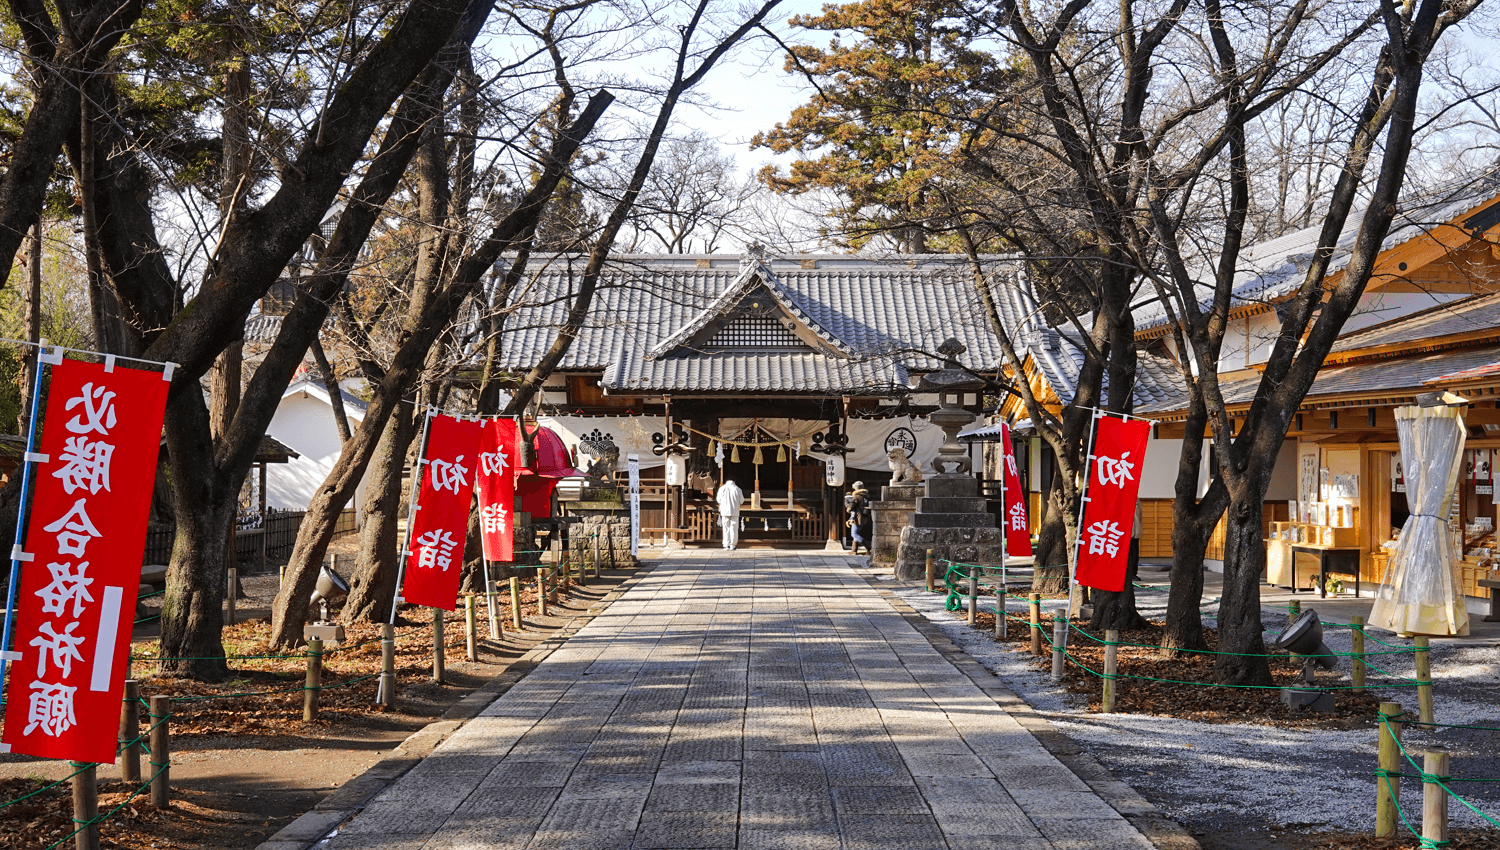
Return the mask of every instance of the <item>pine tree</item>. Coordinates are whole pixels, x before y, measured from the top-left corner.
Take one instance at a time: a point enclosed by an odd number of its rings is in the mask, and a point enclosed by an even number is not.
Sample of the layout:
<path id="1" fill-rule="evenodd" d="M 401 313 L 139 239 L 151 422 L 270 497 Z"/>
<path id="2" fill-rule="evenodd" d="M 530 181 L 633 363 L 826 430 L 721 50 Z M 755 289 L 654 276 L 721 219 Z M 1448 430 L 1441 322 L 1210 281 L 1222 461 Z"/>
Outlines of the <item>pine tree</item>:
<path id="1" fill-rule="evenodd" d="M 1010 74 L 989 54 L 972 48 L 975 30 L 959 4 L 949 0 L 863 0 L 843 6 L 826 6 L 822 14 L 793 17 L 789 23 L 807 30 L 856 33 L 857 39 L 847 45 L 836 36 L 825 49 L 804 45 L 791 46 L 785 70 L 808 76 L 819 92 L 772 130 L 755 135 L 751 146 L 804 154 L 786 171 L 768 165 L 758 175 L 775 192 L 792 195 L 830 189 L 839 199 L 824 235 L 855 249 L 883 235 L 906 253 L 924 253 L 933 247 L 934 235 L 948 229 L 948 206 L 933 191 L 954 169 L 958 153 L 976 130 L 973 119 L 991 106 Z"/>

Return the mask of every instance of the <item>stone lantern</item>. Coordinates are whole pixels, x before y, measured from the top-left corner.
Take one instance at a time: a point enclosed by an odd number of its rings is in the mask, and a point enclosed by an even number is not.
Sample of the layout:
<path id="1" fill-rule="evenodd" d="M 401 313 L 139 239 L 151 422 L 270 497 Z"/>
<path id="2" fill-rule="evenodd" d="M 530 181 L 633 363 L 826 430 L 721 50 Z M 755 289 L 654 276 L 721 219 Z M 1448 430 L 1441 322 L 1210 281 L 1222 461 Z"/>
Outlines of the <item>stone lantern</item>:
<path id="1" fill-rule="evenodd" d="M 918 485 L 924 492 L 914 499 L 916 509 L 900 532 L 895 568 L 898 579 L 922 579 L 927 555 L 929 551 L 939 563 L 945 561 L 994 568 L 999 567 L 1003 535 L 980 492 L 979 481 L 973 476 L 970 456 L 957 439 L 958 432 L 976 418 L 963 407 L 964 394 L 981 392 L 987 382 L 959 364 L 957 358 L 967 349 L 955 339 L 948 339 L 937 349 L 945 358 L 943 369 L 923 377 L 915 388 L 920 392 L 937 393 L 940 406 L 928 418 L 944 432 L 944 442 L 931 464 L 934 473 Z"/>
<path id="2" fill-rule="evenodd" d="M 939 407 L 927 418 L 941 429 L 944 435 L 944 442 L 931 462 L 932 471 L 945 478 L 972 478 L 972 464 L 968 453 L 957 440 L 957 433 L 977 418 L 962 406 L 965 393 L 977 393 L 987 385 L 985 381 L 959 364 L 957 359 L 967 348 L 955 338 L 948 338 L 937 350 L 946 358 L 943 368 L 939 371 L 922 377 L 917 386 L 918 391 L 938 394 Z"/>

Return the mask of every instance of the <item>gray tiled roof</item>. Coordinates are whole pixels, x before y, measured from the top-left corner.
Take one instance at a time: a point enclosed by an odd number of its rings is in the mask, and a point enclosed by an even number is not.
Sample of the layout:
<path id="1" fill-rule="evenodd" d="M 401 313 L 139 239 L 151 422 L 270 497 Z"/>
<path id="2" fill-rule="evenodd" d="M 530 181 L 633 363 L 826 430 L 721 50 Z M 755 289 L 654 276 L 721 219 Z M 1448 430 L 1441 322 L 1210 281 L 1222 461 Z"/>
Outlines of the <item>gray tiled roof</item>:
<path id="1" fill-rule="evenodd" d="M 907 371 L 926 372 L 942 366 L 934 351 L 951 335 L 968 347 L 960 362 L 972 370 L 991 372 L 1003 362 L 1002 350 L 988 322 L 965 258 L 945 254 L 875 259 L 842 255 L 771 258 L 761 266 L 734 256 L 677 256 L 620 257 L 601 283 L 587 321 L 559 368 L 573 371 L 604 370 L 603 386 L 628 392 L 706 389 L 826 391 L 889 387 L 893 379 L 905 383 Z M 763 284 L 784 308 L 827 343 L 834 356 L 812 353 L 670 356 L 708 321 Z M 1000 318 L 1022 357 L 1029 354 L 1062 400 L 1073 397 L 1084 358 L 1081 344 L 1047 325 L 1018 263 L 1003 257 L 991 257 L 992 292 Z M 551 343 L 566 306 L 559 294 L 568 292 L 584 263 L 581 258 L 555 257 L 538 266 L 500 345 L 502 369 L 528 368 Z M 1135 390 L 1137 406 L 1181 397 L 1182 391 L 1174 363 L 1142 353 Z"/>
<path id="2" fill-rule="evenodd" d="M 606 371 L 602 384 L 631 392 L 667 392 L 712 390 L 739 393 L 778 393 L 792 391 L 807 393 L 885 395 L 905 392 L 909 376 L 902 365 L 887 358 L 849 359 L 812 352 L 752 354 L 722 353 L 649 359 L 634 351 L 625 351 L 618 363 Z"/>
<path id="3" fill-rule="evenodd" d="M 1423 311 L 1364 329 L 1341 337 L 1331 349 L 1335 353 L 1395 344 L 1415 340 L 1434 341 L 1447 337 L 1489 330 L 1500 334 L 1500 293 L 1470 297 L 1438 305 Z"/>
<path id="4" fill-rule="evenodd" d="M 969 348 L 960 360 L 971 369 L 993 370 L 1003 359 L 964 264 L 952 257 L 902 257 L 886 260 L 840 256 L 797 257 L 786 260 L 771 258 L 761 279 L 791 313 L 828 341 L 831 347 L 859 359 L 899 356 L 908 368 L 924 371 L 940 367 L 935 351 L 947 337 L 956 337 Z M 573 371 L 607 369 L 628 352 L 644 357 L 704 314 L 728 288 L 742 286 L 738 257 L 620 257 L 605 274 L 586 322 L 559 368 Z M 521 298 L 522 308 L 509 319 L 501 347 L 503 368 L 518 369 L 532 365 L 552 341 L 566 307 L 564 300 L 584 266 L 580 259 L 554 258 L 534 275 Z M 714 264 L 709 268 L 697 268 L 699 259 Z"/>
<path id="5" fill-rule="evenodd" d="M 1233 291 L 1231 308 L 1256 303 L 1272 303 L 1294 292 L 1301 284 L 1318 242 L 1321 226 L 1314 226 L 1248 247 L 1242 253 Z M 1454 219 L 1472 210 L 1500 193 L 1500 170 L 1492 169 L 1476 175 L 1468 175 L 1427 191 L 1411 193 L 1398 204 L 1398 213 L 1381 247 L 1383 252 L 1418 236 L 1434 225 Z M 1328 270 L 1329 274 L 1342 270 L 1350 258 L 1350 251 L 1363 215 L 1362 209 L 1352 212 L 1338 242 Z M 1168 318 L 1158 301 L 1136 308 L 1136 328 L 1141 331 L 1164 325 Z M 1208 281 L 1201 290 L 1205 308 L 1212 296 L 1211 275 L 1205 273 L 1202 279 Z"/>
<path id="6" fill-rule="evenodd" d="M 997 308 L 1020 355 L 1030 354 L 1036 366 L 1061 400 L 1068 401 L 1077 393 L 1079 377 L 1085 361 L 1085 347 L 1071 327 L 1066 334 L 1047 325 L 1029 287 L 1019 277 L 999 282 L 994 293 Z M 1137 356 L 1137 369 L 1133 391 L 1135 406 L 1158 405 L 1175 401 L 1185 401 L 1185 391 L 1177 365 L 1168 359 L 1142 352 Z M 1102 390 L 1107 393 L 1108 374 L 1103 379 Z"/>
<path id="7" fill-rule="evenodd" d="M 1481 348 L 1433 353 L 1427 355 L 1330 367 L 1321 370 L 1305 398 L 1314 402 L 1318 397 L 1356 393 L 1405 395 L 1430 390 L 1424 384 L 1442 376 L 1494 363 L 1500 356 L 1500 345 Z M 1253 400 L 1260 384 L 1260 378 L 1256 376 L 1224 386 L 1224 399 L 1230 405 L 1247 403 Z M 1161 412 L 1179 409 L 1183 404 L 1176 402 L 1165 404 L 1153 404 L 1137 412 Z"/>

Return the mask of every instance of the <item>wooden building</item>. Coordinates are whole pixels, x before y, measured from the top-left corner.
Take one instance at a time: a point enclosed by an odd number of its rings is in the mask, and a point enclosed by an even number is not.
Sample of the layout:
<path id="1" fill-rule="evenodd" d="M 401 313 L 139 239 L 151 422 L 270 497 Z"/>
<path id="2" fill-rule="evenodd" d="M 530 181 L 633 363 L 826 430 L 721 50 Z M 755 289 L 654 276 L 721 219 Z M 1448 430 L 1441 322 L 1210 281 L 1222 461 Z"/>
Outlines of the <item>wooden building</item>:
<path id="1" fill-rule="evenodd" d="M 745 537 L 823 544 L 840 533 L 843 493 L 858 479 L 873 490 L 890 479 L 889 453 L 898 448 L 920 466 L 935 455 L 942 433 L 924 419 L 937 402 L 911 389 L 921 374 L 941 368 L 937 347 L 951 337 L 966 347 L 961 362 L 976 373 L 995 375 L 1002 357 L 966 259 L 952 256 L 771 256 L 756 250 L 744 255 L 623 256 L 611 262 L 586 322 L 545 387 L 535 419 L 561 435 L 583 468 L 593 459 L 613 459 L 615 473 L 623 476 L 630 453 L 639 456 L 646 496 L 642 524 L 648 536 L 704 543 L 719 534 L 712 493 L 722 480 L 732 478 L 750 494 Z M 520 309 L 505 321 L 500 368 L 523 375 L 552 344 L 584 265 L 580 257 L 533 258 Z M 668 485 L 662 448 L 685 447 L 684 482 Z M 983 393 L 972 393 L 964 401 L 978 414 Z M 845 467 L 829 487 L 829 465 Z M 1006 278 L 1006 259 L 990 258 Z"/>
<path id="2" fill-rule="evenodd" d="M 1348 591 L 1357 579 L 1368 595 L 1383 577 L 1388 561 L 1388 543 L 1408 514 L 1392 411 L 1428 391 L 1448 390 L 1468 398 L 1467 474 L 1460 482 L 1450 520 L 1467 556 L 1458 579 L 1464 594 L 1480 595 L 1475 581 L 1498 553 L 1494 537 L 1496 514 L 1489 460 L 1500 439 L 1500 225 L 1500 180 L 1491 172 L 1405 200 L 1356 314 L 1348 323 L 1296 415 L 1281 453 L 1263 514 L 1268 542 L 1268 579 L 1272 584 L 1310 588 L 1319 558 L 1330 559 Z M 1259 386 L 1259 372 L 1277 328 L 1276 308 L 1300 283 L 1318 233 L 1311 229 L 1251 248 L 1230 318 L 1237 328 L 1226 342 L 1221 374 L 1231 417 L 1244 416 Z M 1180 439 L 1184 403 L 1168 399 L 1139 406 L 1136 412 L 1160 420 L 1153 442 L 1169 446 Z M 1170 500 L 1148 511 L 1142 556 L 1170 556 Z M 1148 308 L 1137 316 L 1139 344 L 1146 350 L 1170 354 L 1168 330 L 1159 311 Z M 1329 282 L 1342 273 L 1353 228 L 1340 240 Z M 1146 540 L 1168 542 L 1168 552 L 1148 551 Z M 1222 557 L 1222 542 L 1214 541 L 1208 557 Z"/>

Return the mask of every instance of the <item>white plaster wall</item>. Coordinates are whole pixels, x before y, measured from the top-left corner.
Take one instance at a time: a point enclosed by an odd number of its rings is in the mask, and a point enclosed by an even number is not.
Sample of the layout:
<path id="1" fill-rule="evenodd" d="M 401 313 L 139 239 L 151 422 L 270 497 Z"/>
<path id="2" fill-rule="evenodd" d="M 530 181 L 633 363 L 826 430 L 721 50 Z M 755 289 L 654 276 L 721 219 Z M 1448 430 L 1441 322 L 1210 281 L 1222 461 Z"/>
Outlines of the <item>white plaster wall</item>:
<path id="1" fill-rule="evenodd" d="M 1295 440 L 1285 440 L 1280 448 L 1265 497 L 1266 501 L 1296 500 L 1297 443 Z"/>
<path id="2" fill-rule="evenodd" d="M 1220 372 L 1237 370 L 1264 363 L 1268 360 L 1281 325 L 1273 310 L 1245 318 L 1233 319 L 1226 330 L 1219 367 Z M 1377 292 L 1364 293 L 1356 310 L 1344 325 L 1340 335 L 1346 334 L 1468 296 L 1464 293 L 1428 292 Z"/>
<path id="3" fill-rule="evenodd" d="M 339 455 L 341 445 L 330 407 L 321 400 L 304 392 L 299 392 L 282 400 L 268 430 L 268 434 L 302 455 L 286 464 L 269 464 L 267 470 L 267 502 L 270 507 L 301 510 L 306 508 L 317 488 L 322 485 Z M 368 480 L 362 480 L 357 489 L 352 507 L 362 510 Z M 357 420 L 351 416 L 351 426 L 357 425 Z"/>
<path id="4" fill-rule="evenodd" d="M 1182 443 L 1182 439 L 1151 439 L 1147 445 L 1145 461 L 1141 470 L 1141 478 L 1140 499 L 1170 499 L 1175 497 L 1175 483 Z"/>
<path id="5" fill-rule="evenodd" d="M 1447 302 L 1469 297 L 1467 293 L 1433 292 L 1377 292 L 1365 292 L 1356 311 L 1345 323 L 1342 333 L 1347 333 L 1384 322 Z"/>

